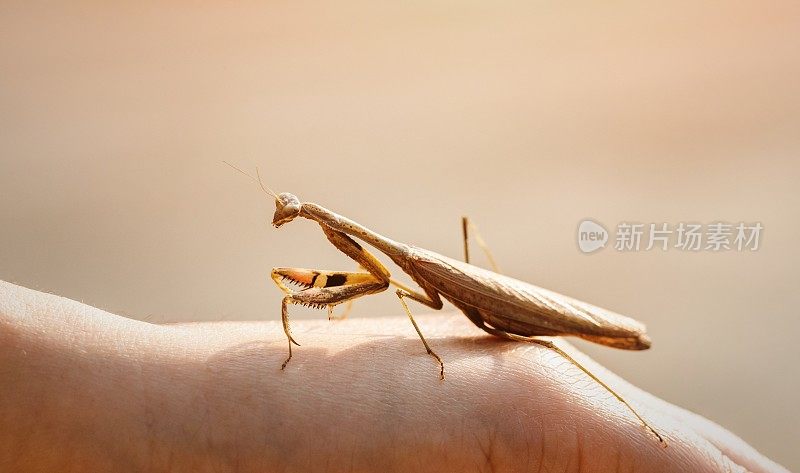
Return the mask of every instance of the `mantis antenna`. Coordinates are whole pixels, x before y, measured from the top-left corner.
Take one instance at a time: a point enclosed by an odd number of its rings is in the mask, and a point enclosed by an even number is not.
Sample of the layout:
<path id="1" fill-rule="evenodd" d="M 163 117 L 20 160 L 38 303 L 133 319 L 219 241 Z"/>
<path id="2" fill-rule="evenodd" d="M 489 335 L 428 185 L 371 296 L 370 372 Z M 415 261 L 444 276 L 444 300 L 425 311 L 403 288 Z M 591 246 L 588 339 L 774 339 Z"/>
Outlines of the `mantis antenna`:
<path id="1" fill-rule="evenodd" d="M 258 184 L 263 192 L 277 199 L 278 199 L 278 195 L 272 190 L 264 184 L 261 178 L 260 173 L 258 167 L 256 167 L 256 173 L 257 177 L 252 176 L 234 165 L 226 161 L 222 162 L 240 173 L 251 179 Z"/>

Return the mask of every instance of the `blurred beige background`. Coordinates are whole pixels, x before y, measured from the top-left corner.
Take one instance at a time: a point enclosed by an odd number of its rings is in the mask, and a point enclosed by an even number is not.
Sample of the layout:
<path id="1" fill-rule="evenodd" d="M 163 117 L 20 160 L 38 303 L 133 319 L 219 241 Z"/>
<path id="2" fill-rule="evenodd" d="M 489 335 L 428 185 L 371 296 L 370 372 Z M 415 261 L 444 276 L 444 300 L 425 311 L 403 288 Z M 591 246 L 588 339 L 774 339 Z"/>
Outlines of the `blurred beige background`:
<path id="1" fill-rule="evenodd" d="M 648 324 L 655 348 L 636 354 L 582 344 L 586 351 L 642 387 L 723 424 L 790 469 L 798 469 L 798 304 L 800 131 L 800 8 L 796 2 L 543 3 L 523 2 L 345 2 L 71 2 L 1 2 L 0 21 L 0 278 L 73 298 L 130 317 L 158 322 L 279 318 L 279 292 L 267 279 L 272 265 L 351 269 L 354 264 L 328 245 L 316 226 L 303 221 L 276 231 L 267 224 L 274 207 L 245 179 L 219 163 L 224 158 L 250 170 L 258 164 L 272 186 L 320 203 L 389 236 L 456 257 L 461 256 L 459 216 L 469 213 L 480 226 L 505 273 L 636 317 Z M 613 228 L 618 222 L 761 221 L 765 228 L 758 252 L 657 252 L 580 254 L 575 241 L 576 225 L 588 216 Z M 394 296 L 388 293 L 357 302 L 353 316 L 403 314 Z M 295 309 L 296 317 L 324 317 L 324 313 Z"/>

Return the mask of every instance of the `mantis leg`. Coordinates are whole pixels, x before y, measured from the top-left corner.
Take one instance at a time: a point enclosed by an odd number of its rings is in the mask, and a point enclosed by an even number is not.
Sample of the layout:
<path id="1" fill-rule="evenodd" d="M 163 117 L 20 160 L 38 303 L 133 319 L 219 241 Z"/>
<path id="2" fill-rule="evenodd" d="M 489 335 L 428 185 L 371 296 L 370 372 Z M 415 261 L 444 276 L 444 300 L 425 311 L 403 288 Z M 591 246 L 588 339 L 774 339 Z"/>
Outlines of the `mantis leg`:
<path id="1" fill-rule="evenodd" d="M 634 408 L 620 395 L 609 386 L 571 356 L 553 343 L 553 342 L 532 337 L 525 337 L 509 333 L 489 327 L 484 327 L 485 330 L 494 335 L 517 341 L 533 343 L 550 349 L 554 351 L 578 368 L 604 388 L 629 409 L 634 415 L 647 429 L 651 431 L 662 444 L 667 445 L 663 438 Z"/>
<path id="2" fill-rule="evenodd" d="M 288 316 L 288 310 L 287 305 L 293 302 L 290 296 L 288 295 L 283 298 L 282 303 L 282 322 L 283 328 L 288 340 L 289 354 L 287 358 L 281 366 L 281 370 L 283 370 L 288 362 L 292 357 L 292 343 L 298 346 L 301 346 L 292 337 L 290 330 Z"/>
<path id="3" fill-rule="evenodd" d="M 289 348 L 289 355 L 280 368 L 283 369 L 292 357 L 292 344 L 299 345 L 292 337 L 289 324 L 288 311 L 288 304 L 298 304 L 315 308 L 331 307 L 340 303 L 353 300 L 358 297 L 383 291 L 388 287 L 389 283 L 375 277 L 368 273 L 352 273 L 294 268 L 275 268 L 272 272 L 272 278 L 285 295 L 282 301 L 282 321 Z M 299 291 L 294 291 L 283 283 L 284 279 L 305 288 Z"/>
<path id="4" fill-rule="evenodd" d="M 411 322 L 423 343 L 426 349 L 427 353 L 434 357 L 440 365 L 440 379 L 444 380 L 444 367 L 442 359 L 430 348 L 414 318 L 404 298 L 408 297 L 431 307 L 437 308 L 441 308 L 442 304 L 441 300 L 438 301 L 438 307 L 436 307 L 436 301 L 427 298 L 418 293 L 411 292 L 402 288 L 397 290 L 396 293 L 403 307 Z"/>
<path id="5" fill-rule="evenodd" d="M 320 223 L 322 229 L 329 241 L 341 251 L 358 263 L 359 268 L 366 270 L 380 279 L 389 278 L 389 272 L 373 255 L 349 236 L 324 224 Z M 338 316 L 333 315 L 333 305 L 328 305 L 328 316 L 329 320 L 343 320 L 347 318 L 353 306 L 353 299 L 349 299 L 346 303 L 344 312 Z"/>
<path id="6" fill-rule="evenodd" d="M 291 335 L 288 318 L 288 304 L 301 304 L 317 308 L 328 308 L 330 317 L 332 307 L 340 303 L 349 302 L 358 297 L 383 291 L 389 286 L 390 275 L 388 270 L 371 254 L 350 237 L 321 223 L 323 231 L 330 242 L 338 249 L 357 262 L 368 273 L 358 272 L 349 272 L 327 271 L 297 268 L 274 268 L 271 275 L 274 282 L 286 295 L 282 303 L 282 320 L 289 347 L 289 355 L 282 366 L 283 370 L 292 356 L 292 343 L 299 345 Z M 303 288 L 301 291 L 294 291 L 284 284 L 284 279 Z"/>
<path id="7" fill-rule="evenodd" d="M 344 311 L 339 315 L 335 315 L 333 312 L 334 305 L 328 305 L 328 320 L 334 320 L 339 321 L 347 319 L 352 309 L 353 305 L 353 299 L 346 301 Z"/>
<path id="8" fill-rule="evenodd" d="M 462 226 L 464 249 L 464 258 L 466 263 L 470 263 L 469 253 L 468 236 L 469 231 L 473 232 L 475 236 L 475 240 L 484 252 L 494 272 L 500 273 L 498 266 L 488 246 L 481 236 L 476 225 L 467 217 L 463 215 L 462 220 Z"/>
<path id="9" fill-rule="evenodd" d="M 345 308 L 343 312 L 339 315 L 335 315 L 333 311 L 335 305 L 328 305 L 328 320 L 334 320 L 339 321 L 347 319 L 351 311 L 352 311 L 354 299 L 351 299 L 345 302 Z M 359 269 L 364 269 L 360 266 L 359 264 Z"/>
<path id="10" fill-rule="evenodd" d="M 322 229 L 327 238 L 336 248 L 355 261 L 362 268 L 377 278 L 388 282 L 390 277 L 388 269 L 373 255 L 352 238 L 344 233 L 333 229 L 326 224 L 320 223 Z"/>

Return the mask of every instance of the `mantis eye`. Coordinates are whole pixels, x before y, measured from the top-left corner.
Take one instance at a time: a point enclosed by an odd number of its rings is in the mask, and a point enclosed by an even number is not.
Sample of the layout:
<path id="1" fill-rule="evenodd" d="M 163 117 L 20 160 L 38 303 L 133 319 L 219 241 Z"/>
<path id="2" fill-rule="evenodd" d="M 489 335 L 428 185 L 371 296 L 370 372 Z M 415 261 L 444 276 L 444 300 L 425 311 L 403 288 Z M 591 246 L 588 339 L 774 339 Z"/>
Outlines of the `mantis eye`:
<path id="1" fill-rule="evenodd" d="M 284 224 L 289 222 L 299 215 L 302 207 L 302 205 L 297 197 L 289 193 L 280 193 L 275 201 L 276 207 L 272 223 L 277 228 Z"/>

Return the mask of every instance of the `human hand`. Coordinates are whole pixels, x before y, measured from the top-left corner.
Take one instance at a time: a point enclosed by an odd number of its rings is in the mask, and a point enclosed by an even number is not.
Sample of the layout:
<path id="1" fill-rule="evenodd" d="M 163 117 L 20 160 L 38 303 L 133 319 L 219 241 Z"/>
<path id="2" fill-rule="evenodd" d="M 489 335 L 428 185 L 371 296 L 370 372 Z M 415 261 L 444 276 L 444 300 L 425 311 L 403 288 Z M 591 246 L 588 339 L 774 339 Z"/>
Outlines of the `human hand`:
<path id="1" fill-rule="evenodd" d="M 785 471 L 731 433 L 701 417 L 667 403 L 626 383 L 565 343 L 558 343 L 629 401 L 665 437 L 668 447 L 663 447 L 620 402 L 563 358 L 542 346 L 501 340 L 482 333 L 460 314 L 416 317 L 426 337 L 445 362 L 446 378 L 439 381 L 437 364 L 424 350 L 407 318 L 369 318 L 333 323 L 323 320 L 293 322 L 293 335 L 302 345 L 284 371 L 279 369 L 287 354 L 286 340 L 278 322 L 233 322 L 159 326 L 120 317 L 73 301 L 0 282 L 0 471 L 647 471 Z"/>

